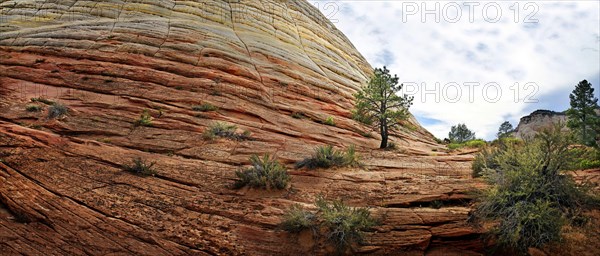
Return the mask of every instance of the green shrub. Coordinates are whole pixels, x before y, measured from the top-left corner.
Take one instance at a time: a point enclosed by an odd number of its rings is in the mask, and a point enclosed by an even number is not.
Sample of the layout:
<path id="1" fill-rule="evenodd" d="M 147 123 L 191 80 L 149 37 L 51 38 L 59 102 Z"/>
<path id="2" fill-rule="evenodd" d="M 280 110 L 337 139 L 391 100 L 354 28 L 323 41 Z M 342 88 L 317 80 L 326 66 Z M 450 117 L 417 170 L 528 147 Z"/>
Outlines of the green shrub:
<path id="1" fill-rule="evenodd" d="M 208 112 L 215 111 L 219 110 L 219 108 L 209 103 L 204 103 L 204 104 L 197 106 L 192 107 L 193 110 L 195 111 L 204 112 Z"/>
<path id="2" fill-rule="evenodd" d="M 338 253 L 342 253 L 348 250 L 355 243 L 361 243 L 364 239 L 364 231 L 368 230 L 377 224 L 375 220 L 371 217 L 368 209 L 351 207 L 347 205 L 341 200 L 327 201 L 319 195 L 315 203 L 318 209 L 316 213 L 314 214 L 304 210 L 298 205 L 294 205 L 284 216 L 281 225 L 284 230 L 295 233 L 311 228 L 316 232 L 324 231 L 328 242 L 335 246 Z M 319 230 L 315 227 L 321 227 Z"/>
<path id="3" fill-rule="evenodd" d="M 283 220 L 280 225 L 282 229 L 291 233 L 298 233 L 302 231 L 310 228 L 314 228 L 316 219 L 316 215 L 312 213 L 303 209 L 299 204 L 295 204 L 283 215 Z"/>
<path id="4" fill-rule="evenodd" d="M 451 143 L 447 145 L 448 147 L 448 149 L 453 150 L 454 150 L 464 147 L 464 144 L 460 143 Z"/>
<path id="5" fill-rule="evenodd" d="M 376 223 L 370 216 L 369 210 L 365 208 L 357 208 L 349 207 L 340 200 L 329 202 L 320 197 L 319 197 L 315 203 L 318 208 L 318 215 L 322 221 L 320 225 L 327 229 L 326 238 L 336 247 L 339 252 L 343 252 L 355 242 L 359 243 L 363 241 L 364 236 L 363 231 L 367 230 L 374 226 Z"/>
<path id="6" fill-rule="evenodd" d="M 331 116 L 327 118 L 323 123 L 330 126 L 335 126 L 335 122 L 333 118 L 333 116 L 332 118 Z"/>
<path id="7" fill-rule="evenodd" d="M 132 165 L 124 165 L 124 169 L 129 172 L 142 176 L 153 176 L 157 173 L 155 169 L 153 168 L 155 164 L 155 162 L 147 163 L 144 159 L 143 161 L 140 157 L 136 157 L 133 161 Z"/>
<path id="8" fill-rule="evenodd" d="M 589 169 L 600 168 L 600 160 L 593 160 L 583 159 L 579 164 L 579 169 L 586 170 L 584 169 Z"/>
<path id="9" fill-rule="evenodd" d="M 244 140 L 251 140 L 251 134 L 248 130 L 240 134 L 236 133 L 237 127 L 238 126 L 223 123 L 219 122 L 214 122 L 209 126 L 207 130 L 205 130 L 203 134 L 203 138 L 207 140 L 213 140 L 218 137 L 241 141 Z"/>
<path id="10" fill-rule="evenodd" d="M 140 118 L 135 122 L 135 126 L 152 126 L 152 121 L 153 119 L 148 110 L 144 110 L 140 116 Z"/>
<path id="11" fill-rule="evenodd" d="M 540 132 L 535 139 L 527 141 L 522 145 L 507 145 L 493 158 L 497 165 L 493 172 L 489 172 L 484 175 L 490 186 L 483 194 L 473 216 L 481 220 L 493 223 L 492 234 L 496 235 L 500 246 L 508 247 L 524 253 L 529 247 L 539 247 L 547 243 L 559 240 L 562 226 L 566 221 L 577 219 L 583 207 L 596 203 L 584 187 L 578 186 L 570 175 L 566 175 L 560 172 L 568 165 L 566 160 L 572 156 L 568 149 L 571 139 L 560 131 L 560 126 L 551 130 Z"/>
<path id="12" fill-rule="evenodd" d="M 501 153 L 501 149 L 494 147 L 484 147 L 476 156 L 472 164 L 472 177 L 474 178 L 481 177 L 485 170 L 496 170 L 499 166 L 496 160 L 496 156 Z"/>
<path id="13" fill-rule="evenodd" d="M 500 146 L 513 145 L 521 145 L 525 142 L 523 140 L 518 138 L 512 137 L 504 137 L 494 141 L 492 144 L 496 146 Z"/>
<path id="14" fill-rule="evenodd" d="M 464 143 L 465 147 L 472 148 L 481 148 L 487 145 L 486 141 L 479 139 L 475 140 L 471 140 Z"/>
<path id="15" fill-rule="evenodd" d="M 26 111 L 31 112 L 39 112 L 44 108 L 40 107 L 42 106 L 36 105 L 30 104 L 32 105 L 27 105 L 26 107 Z"/>
<path id="16" fill-rule="evenodd" d="M 55 103 L 49 107 L 48 114 L 48 118 L 52 119 L 54 118 L 58 118 L 60 117 L 68 114 L 68 108 L 60 103 L 57 102 Z"/>
<path id="17" fill-rule="evenodd" d="M 600 168 L 600 150 L 595 148 L 584 146 L 574 147 L 569 149 L 569 152 L 572 154 L 570 159 L 567 159 L 568 165 L 567 170 L 583 170 L 587 169 Z"/>
<path id="18" fill-rule="evenodd" d="M 252 166 L 251 168 L 244 170 L 240 170 L 236 171 L 236 175 L 238 178 L 234 185 L 235 188 L 241 188 L 245 186 L 249 186 L 254 188 L 275 189 L 285 189 L 290 179 L 291 179 L 284 166 L 279 163 L 274 157 L 272 158 L 267 154 L 261 158 L 254 154 L 250 159 Z"/>
<path id="19" fill-rule="evenodd" d="M 338 167 L 349 166 L 360 166 L 359 157 L 356 153 L 354 146 L 347 147 L 346 152 L 334 149 L 332 145 L 327 145 L 325 146 L 319 146 L 315 151 L 310 158 L 307 158 L 295 164 L 297 169 L 303 168 L 305 167 L 309 169 L 324 168 Z"/>
<path id="20" fill-rule="evenodd" d="M 483 140 L 479 139 L 474 139 L 476 140 L 471 140 L 464 142 L 460 143 L 454 142 L 450 143 L 447 145 L 449 150 L 454 150 L 462 148 L 482 148 L 487 145 L 487 142 Z"/>

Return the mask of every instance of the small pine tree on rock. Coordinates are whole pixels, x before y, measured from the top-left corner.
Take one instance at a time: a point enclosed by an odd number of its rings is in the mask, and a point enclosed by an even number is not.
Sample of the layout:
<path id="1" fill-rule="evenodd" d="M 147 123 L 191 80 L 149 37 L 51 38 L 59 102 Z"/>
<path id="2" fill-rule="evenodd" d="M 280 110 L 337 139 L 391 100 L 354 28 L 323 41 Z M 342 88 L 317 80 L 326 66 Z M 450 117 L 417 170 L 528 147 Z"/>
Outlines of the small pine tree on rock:
<path id="1" fill-rule="evenodd" d="M 389 71 L 385 66 L 381 69 L 377 67 L 374 71 L 374 75 L 369 82 L 367 86 L 363 88 L 355 95 L 356 99 L 356 109 L 352 112 L 356 119 L 366 124 L 371 124 L 379 129 L 382 139 L 380 147 L 383 149 L 388 147 L 388 142 L 389 132 L 396 129 L 400 126 L 400 122 L 409 116 L 408 108 L 412 105 L 413 97 L 405 95 L 402 96 L 398 94 L 404 85 L 398 85 L 399 79 L 396 75 L 392 76 Z"/>

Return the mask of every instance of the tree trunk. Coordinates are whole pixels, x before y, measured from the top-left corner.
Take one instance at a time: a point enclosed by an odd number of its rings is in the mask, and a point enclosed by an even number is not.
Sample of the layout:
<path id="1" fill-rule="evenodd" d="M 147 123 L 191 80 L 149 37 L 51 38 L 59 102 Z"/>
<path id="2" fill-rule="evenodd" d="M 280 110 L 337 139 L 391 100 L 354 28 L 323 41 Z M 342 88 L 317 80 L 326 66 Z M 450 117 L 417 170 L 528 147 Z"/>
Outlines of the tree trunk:
<path id="1" fill-rule="evenodd" d="M 587 123 L 586 116 L 584 113 L 582 120 L 583 118 L 582 127 L 582 139 L 581 143 L 584 145 L 588 145 L 587 136 L 586 125 L 587 127 L 586 121 Z"/>
<path id="2" fill-rule="evenodd" d="M 387 125 L 386 120 L 382 120 L 381 122 L 380 120 L 380 131 L 382 139 L 380 146 L 380 149 L 384 149 L 387 148 L 388 140 L 388 136 Z"/>

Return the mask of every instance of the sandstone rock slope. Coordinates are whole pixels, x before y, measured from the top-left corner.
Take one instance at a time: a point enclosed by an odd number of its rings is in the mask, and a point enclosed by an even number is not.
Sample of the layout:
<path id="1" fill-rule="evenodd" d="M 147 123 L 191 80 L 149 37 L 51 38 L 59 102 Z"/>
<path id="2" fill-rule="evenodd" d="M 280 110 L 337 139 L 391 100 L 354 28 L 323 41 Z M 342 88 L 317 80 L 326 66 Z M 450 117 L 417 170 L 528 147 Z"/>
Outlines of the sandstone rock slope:
<path id="1" fill-rule="evenodd" d="M 351 120 L 352 95 L 369 77 L 372 68 L 339 30 L 306 1 L 184 1 L 116 0 L 94 1 L 61 0 L 56 1 L 0 1 L 0 253 L 11 255 L 242 255 L 276 255 L 325 254 L 327 249 L 321 242 L 287 234 L 276 227 L 283 213 L 293 203 L 310 205 L 319 193 L 330 199 L 340 198 L 355 206 L 370 206 L 383 223 L 368 234 L 366 244 L 359 247 L 357 253 L 394 254 L 413 252 L 417 254 L 474 253 L 482 249 L 475 230 L 466 224 L 470 197 L 465 193 L 474 183 L 468 178 L 471 156 L 447 155 L 429 133 L 411 119 L 394 138 L 398 151 L 372 151 L 378 144 L 378 134 Z M 234 171 L 247 164 L 249 155 L 268 153 L 275 155 L 288 166 L 310 154 L 316 145 L 331 144 L 340 147 L 356 145 L 363 158 L 364 168 L 312 171 L 292 171 L 292 188 L 282 191 L 232 190 L 230 186 L 235 178 Z M 238 132 L 249 131 L 252 139 L 244 141 L 221 139 L 206 141 L 201 134 L 215 121 L 237 125 Z M 140 177 L 124 171 L 122 167 L 138 157 L 154 162 L 158 172 L 154 177 Z M 47 113 L 60 104 L 66 106 L 68 113 L 51 119 Z M 143 113 L 151 115 L 151 126 L 134 125 Z M 434 200 L 445 202 L 440 210 L 429 207 Z M 335 120 L 335 126 L 322 124 L 329 116 Z"/>

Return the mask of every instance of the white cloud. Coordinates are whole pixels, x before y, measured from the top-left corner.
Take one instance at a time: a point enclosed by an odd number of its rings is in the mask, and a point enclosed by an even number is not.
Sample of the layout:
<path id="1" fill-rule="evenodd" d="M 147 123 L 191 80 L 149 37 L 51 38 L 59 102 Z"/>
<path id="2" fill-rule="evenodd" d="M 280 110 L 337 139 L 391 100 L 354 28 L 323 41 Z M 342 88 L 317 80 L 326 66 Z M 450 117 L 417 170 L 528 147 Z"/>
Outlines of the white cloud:
<path id="1" fill-rule="evenodd" d="M 444 99 L 443 90 L 438 103 L 431 94 L 425 99 L 418 93 L 411 111 L 417 116 L 427 119 L 440 120 L 436 123 L 428 122 L 422 124 L 438 137 L 445 137 L 451 125 L 464 122 L 481 137 L 492 139 L 499 125 L 506 119 L 511 120 L 513 124 L 531 108 L 531 103 L 523 103 L 524 98 L 534 89 L 520 88 L 519 103 L 514 102 L 516 86 L 511 88 L 517 81 L 522 87 L 530 81 L 540 86 L 535 98 L 572 88 L 580 80 L 600 75 L 600 34 L 599 1 L 554 2 L 538 1 L 528 6 L 526 2 L 519 2 L 519 15 L 515 15 L 515 2 L 477 2 L 472 17 L 467 4 L 460 2 L 439 2 L 440 22 L 436 23 L 434 14 L 426 14 L 424 23 L 421 16 L 424 3 L 429 10 L 434 9 L 436 2 L 366 1 L 335 1 L 339 11 L 331 17 L 338 20 L 336 26 L 347 35 L 357 48 L 374 67 L 386 65 L 405 82 L 424 83 L 432 90 L 436 82 L 440 83 L 440 89 L 452 82 L 460 84 L 478 81 L 482 86 L 475 87 L 474 102 L 469 102 L 468 87 L 462 86 L 462 96 L 456 104 Z M 488 103 L 482 95 L 484 85 L 494 82 L 501 86 L 502 96 L 497 103 Z M 503 14 L 496 24 L 488 21 L 495 18 L 495 9 L 498 5 Z M 415 5 L 418 9 L 414 15 L 404 15 Z M 486 3 L 489 9 L 487 18 L 482 12 Z M 316 1 L 315 6 L 324 7 L 323 1 Z M 458 17 L 455 6 L 463 7 Z M 529 21 L 538 20 L 532 23 L 524 22 L 529 14 Z M 493 88 L 489 90 L 491 97 L 495 96 Z M 459 19 L 456 23 L 445 22 Z"/>

